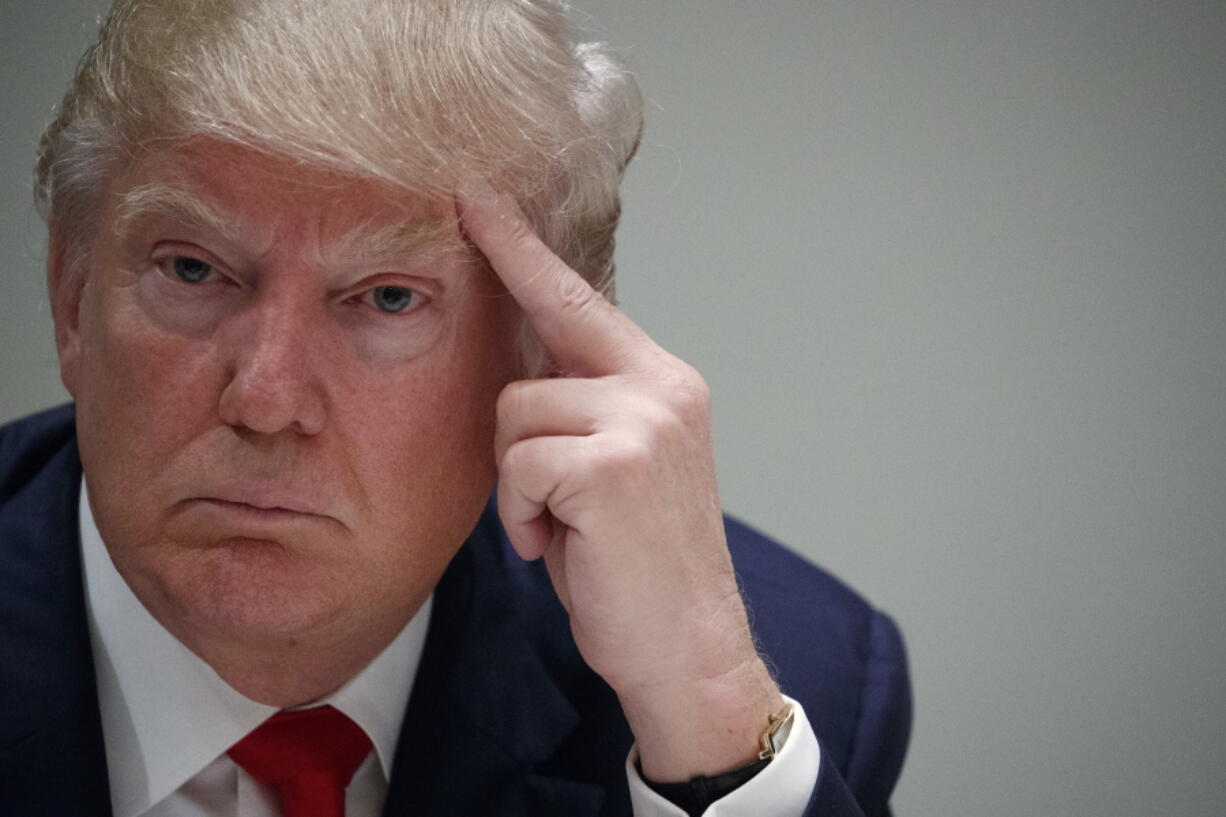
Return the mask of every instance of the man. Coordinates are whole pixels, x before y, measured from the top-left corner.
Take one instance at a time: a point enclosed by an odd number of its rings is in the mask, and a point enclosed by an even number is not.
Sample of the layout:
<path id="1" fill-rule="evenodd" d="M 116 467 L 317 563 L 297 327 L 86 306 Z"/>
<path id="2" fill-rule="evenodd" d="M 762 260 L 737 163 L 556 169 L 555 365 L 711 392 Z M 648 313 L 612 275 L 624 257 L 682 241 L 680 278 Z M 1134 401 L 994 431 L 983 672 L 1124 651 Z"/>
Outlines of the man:
<path id="1" fill-rule="evenodd" d="M 42 143 L 37 182 L 49 229 L 48 276 L 63 378 L 76 406 L 15 424 L 0 435 L 4 687 L 0 795 L 6 814 L 273 814 L 882 814 L 899 770 L 909 719 L 905 666 L 894 626 L 825 575 L 719 514 L 704 382 L 609 304 L 618 183 L 642 127 L 634 81 L 597 46 L 576 44 L 561 7 L 548 0 L 249 0 L 118 0 Z"/>

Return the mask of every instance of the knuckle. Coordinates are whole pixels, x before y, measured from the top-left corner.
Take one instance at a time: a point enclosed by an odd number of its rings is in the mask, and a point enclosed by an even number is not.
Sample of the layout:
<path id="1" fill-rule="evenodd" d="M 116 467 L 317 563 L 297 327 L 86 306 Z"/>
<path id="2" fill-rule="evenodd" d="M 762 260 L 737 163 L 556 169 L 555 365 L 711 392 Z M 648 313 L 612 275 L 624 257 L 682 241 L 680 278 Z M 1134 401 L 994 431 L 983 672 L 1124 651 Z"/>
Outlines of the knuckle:
<path id="1" fill-rule="evenodd" d="M 686 366 L 686 370 L 681 380 L 681 391 L 689 403 L 703 410 L 709 408 L 711 401 L 711 391 L 708 383 L 697 371 L 690 367 Z"/>
<path id="2" fill-rule="evenodd" d="M 654 446 L 665 443 L 671 438 L 684 430 L 684 419 L 673 404 L 673 399 L 643 401 L 645 403 L 637 409 L 637 415 Z"/>
<path id="3" fill-rule="evenodd" d="M 495 410 L 498 417 L 505 421 L 519 414 L 520 410 L 526 400 L 526 392 L 527 384 L 522 381 L 513 381 L 502 388 L 496 400 Z"/>
<path id="4" fill-rule="evenodd" d="M 687 426 L 704 421 L 710 415 L 711 401 L 711 392 L 707 381 L 694 369 L 687 364 L 681 363 L 671 372 L 667 380 L 667 402 L 680 421 Z"/>
<path id="5" fill-rule="evenodd" d="M 596 469 L 600 480 L 607 484 L 619 484 L 634 480 L 649 470 L 652 459 L 652 447 L 644 442 L 631 438 L 620 438 L 605 443 L 597 458 Z"/>
<path id="6" fill-rule="evenodd" d="M 555 286 L 559 308 L 569 314 L 581 314 L 599 308 L 605 304 L 604 298 L 589 285 L 582 277 L 559 261 L 554 267 L 551 273 Z"/>
<path id="7" fill-rule="evenodd" d="M 499 467 L 500 477 L 510 483 L 523 473 L 527 464 L 526 460 L 530 455 L 530 449 L 520 441 L 509 446 L 503 454 Z"/>

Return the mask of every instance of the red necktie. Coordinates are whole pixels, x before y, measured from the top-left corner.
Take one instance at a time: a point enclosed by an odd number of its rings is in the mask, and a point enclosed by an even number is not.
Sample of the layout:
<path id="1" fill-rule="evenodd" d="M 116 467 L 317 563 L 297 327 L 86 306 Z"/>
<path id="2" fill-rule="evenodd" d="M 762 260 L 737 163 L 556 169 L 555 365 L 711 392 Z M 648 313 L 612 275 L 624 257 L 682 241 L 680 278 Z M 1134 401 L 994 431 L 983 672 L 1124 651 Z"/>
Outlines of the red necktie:
<path id="1" fill-rule="evenodd" d="M 278 793 L 283 817 L 345 817 L 345 789 L 370 750 L 371 742 L 361 728 L 345 715 L 328 705 L 304 710 L 285 711 L 275 714 L 229 750 L 229 756 L 255 779 L 275 787 Z"/>

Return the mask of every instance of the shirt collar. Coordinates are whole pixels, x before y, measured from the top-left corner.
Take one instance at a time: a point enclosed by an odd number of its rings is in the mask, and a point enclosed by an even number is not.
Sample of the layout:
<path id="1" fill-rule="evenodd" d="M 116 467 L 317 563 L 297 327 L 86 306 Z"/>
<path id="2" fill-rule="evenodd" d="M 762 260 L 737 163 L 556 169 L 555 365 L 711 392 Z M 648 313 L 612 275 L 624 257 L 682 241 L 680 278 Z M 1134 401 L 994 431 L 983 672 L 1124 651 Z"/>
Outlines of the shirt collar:
<path id="1" fill-rule="evenodd" d="M 252 700 L 233 689 L 202 660 L 168 632 L 141 604 L 114 566 L 94 522 L 83 480 L 78 515 L 90 632 L 97 675 L 98 694 L 113 806 L 117 817 L 132 817 L 170 795 L 278 709 Z M 432 603 L 432 596 L 397 636 L 367 667 L 325 700 L 357 722 L 372 740 L 386 781 L 389 777 L 408 697 L 422 655 Z"/>

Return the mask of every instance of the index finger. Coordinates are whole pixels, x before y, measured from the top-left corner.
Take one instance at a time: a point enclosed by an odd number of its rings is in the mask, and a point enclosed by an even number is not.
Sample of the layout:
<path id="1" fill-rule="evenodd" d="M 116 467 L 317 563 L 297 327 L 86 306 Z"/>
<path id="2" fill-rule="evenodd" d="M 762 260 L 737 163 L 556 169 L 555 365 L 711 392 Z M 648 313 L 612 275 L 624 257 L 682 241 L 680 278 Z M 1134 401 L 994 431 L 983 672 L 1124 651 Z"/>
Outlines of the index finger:
<path id="1" fill-rule="evenodd" d="M 541 240 L 511 196 L 497 192 L 485 180 L 468 180 L 457 191 L 458 212 L 465 233 L 489 261 L 493 269 L 520 306 L 556 362 L 585 376 L 600 376 L 630 370 L 647 359 L 647 351 L 655 346 L 643 331 L 566 264 Z"/>

